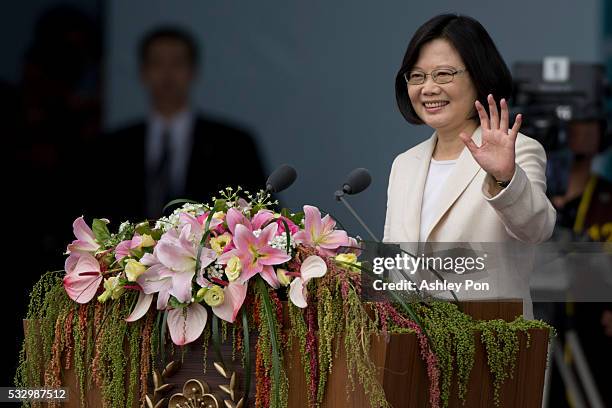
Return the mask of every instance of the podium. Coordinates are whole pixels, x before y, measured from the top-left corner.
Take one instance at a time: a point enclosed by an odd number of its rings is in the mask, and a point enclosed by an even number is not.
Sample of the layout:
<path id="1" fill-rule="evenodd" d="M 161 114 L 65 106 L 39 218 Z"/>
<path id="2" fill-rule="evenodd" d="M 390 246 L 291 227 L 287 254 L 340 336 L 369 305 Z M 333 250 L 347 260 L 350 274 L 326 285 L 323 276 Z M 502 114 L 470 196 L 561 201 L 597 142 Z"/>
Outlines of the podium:
<path id="1" fill-rule="evenodd" d="M 379 336 L 372 339 L 370 357 L 378 369 L 378 381 L 383 385 L 388 402 L 395 408 L 429 407 L 429 384 L 424 363 L 421 359 L 416 335 L 409 333 L 399 334 L 389 334 L 387 338 Z M 531 329 L 530 348 L 525 335 L 521 335 L 518 355 L 513 377 L 506 380 L 501 389 L 500 399 L 501 407 L 541 408 L 547 355 L 549 331 L 544 329 Z M 468 385 L 465 406 L 458 397 L 456 380 L 453 380 L 449 403 L 449 407 L 494 407 L 493 380 L 487 365 L 486 354 L 477 333 L 475 358 Z M 355 390 L 347 392 L 348 377 L 344 347 L 340 346 L 338 355 L 332 362 L 332 372 L 329 376 L 322 407 L 329 408 L 335 407 L 370 408 L 369 401 L 358 381 L 355 382 Z M 228 382 L 213 369 L 214 353 L 208 348 L 206 375 L 202 371 L 203 352 L 202 341 L 197 341 L 188 345 L 181 368 L 164 382 L 173 386 L 168 395 L 182 392 L 183 385 L 191 379 L 205 380 L 213 390 Z M 291 349 L 286 351 L 284 363 L 289 381 L 289 408 L 308 408 L 307 384 L 301 361 L 298 341 L 294 338 Z M 522 303 L 518 301 L 495 302 L 479 301 L 462 303 L 461 307 L 464 312 L 479 320 L 502 319 L 510 322 L 522 313 Z M 75 372 L 73 368 L 64 372 L 64 386 L 69 388 L 70 400 L 61 406 L 70 407 L 80 407 L 80 399 Z M 240 387 L 244 387 L 244 372 L 238 360 L 231 364 L 232 354 L 231 340 L 222 345 L 221 351 L 230 370 L 236 372 Z M 95 388 L 88 389 L 86 399 L 90 408 L 102 407 L 99 390 Z M 254 406 L 255 377 L 253 372 L 251 380 L 250 402 L 245 406 Z M 251 362 L 255 361 L 255 347 L 251 347 Z M 251 345 L 255 343 L 256 334 L 252 333 Z M 135 403 L 133 407 L 139 407 L 141 403 Z M 224 407 L 223 402 L 217 407 Z"/>

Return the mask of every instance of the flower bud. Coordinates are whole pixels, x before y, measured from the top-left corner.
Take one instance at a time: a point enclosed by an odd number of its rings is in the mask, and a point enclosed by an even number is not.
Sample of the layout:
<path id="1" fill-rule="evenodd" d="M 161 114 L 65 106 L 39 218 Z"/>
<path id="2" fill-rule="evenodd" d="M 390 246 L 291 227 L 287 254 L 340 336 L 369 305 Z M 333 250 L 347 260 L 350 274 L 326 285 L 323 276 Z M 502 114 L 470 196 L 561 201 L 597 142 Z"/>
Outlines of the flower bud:
<path id="1" fill-rule="evenodd" d="M 111 277 L 104 280 L 104 285 L 105 290 L 98 298 L 99 302 L 103 303 L 107 300 L 109 296 L 114 300 L 118 299 L 122 295 L 124 291 L 123 287 L 119 285 L 120 282 L 118 277 Z"/>
<path id="2" fill-rule="evenodd" d="M 206 287 L 201 287 L 197 292 L 194 301 L 196 302 L 200 302 L 203 300 L 205 295 L 208 290 L 208 288 Z"/>
<path id="3" fill-rule="evenodd" d="M 238 256 L 234 256 L 228 260 L 225 270 L 226 275 L 230 281 L 235 281 L 240 276 L 242 269 L 242 264 Z"/>
<path id="4" fill-rule="evenodd" d="M 277 273 L 277 277 L 281 285 L 286 286 L 287 286 L 291 283 L 292 277 L 288 276 L 287 274 L 287 270 L 279 268 L 276 272 Z"/>
<path id="5" fill-rule="evenodd" d="M 137 261 L 133 259 L 128 259 L 124 268 L 128 281 L 133 282 L 137 280 L 140 275 L 146 271 L 146 266 Z"/>
<path id="6" fill-rule="evenodd" d="M 141 236 L 142 240 L 141 247 L 150 247 L 154 246 L 156 242 L 155 241 L 151 236 L 152 235 L 144 234 Z"/>
<path id="7" fill-rule="evenodd" d="M 342 266 L 356 272 L 360 271 L 359 265 L 360 267 L 361 263 L 357 262 L 357 258 L 356 254 L 352 253 L 342 253 L 344 254 L 340 254 L 336 255 L 334 259 L 339 262 L 342 262 L 341 266 Z M 356 266 L 351 266 L 346 264 L 353 264 Z"/>
<path id="8" fill-rule="evenodd" d="M 210 288 L 205 292 L 204 296 L 204 300 L 206 304 L 213 307 L 221 305 L 224 301 L 224 293 L 221 287 L 215 285 Z"/>
<path id="9" fill-rule="evenodd" d="M 210 243 L 211 249 L 212 249 L 219 254 L 223 253 L 223 251 L 225 247 L 232 239 L 230 234 L 226 233 L 223 234 L 218 236 L 210 239 Z"/>

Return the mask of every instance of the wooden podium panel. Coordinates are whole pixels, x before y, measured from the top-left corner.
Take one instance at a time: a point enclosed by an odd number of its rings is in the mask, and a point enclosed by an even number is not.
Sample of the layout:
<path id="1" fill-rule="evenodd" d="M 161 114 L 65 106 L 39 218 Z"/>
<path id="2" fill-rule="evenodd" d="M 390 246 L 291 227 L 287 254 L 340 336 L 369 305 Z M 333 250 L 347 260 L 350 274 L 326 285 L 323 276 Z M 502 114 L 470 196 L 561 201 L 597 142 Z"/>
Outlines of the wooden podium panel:
<path id="1" fill-rule="evenodd" d="M 424 408 L 429 406 L 429 384 L 424 363 L 421 358 L 416 334 L 390 334 L 387 339 L 379 335 L 372 339 L 370 358 L 379 369 L 378 379 L 383 386 L 390 405 L 395 408 Z M 530 347 L 526 349 L 526 336 L 521 334 L 518 357 L 513 378 L 506 380 L 501 390 L 501 407 L 541 408 L 549 331 L 541 329 L 530 330 L 531 338 Z M 453 378 L 449 407 L 486 408 L 493 407 L 493 379 L 486 362 L 486 353 L 477 333 L 475 359 L 468 386 L 465 405 L 458 399 L 456 382 Z M 340 344 L 338 357 L 333 359 L 333 370 L 329 376 L 322 408 L 350 407 L 355 408 L 370 408 L 369 401 L 356 378 L 355 390 L 347 392 L 349 384 L 344 345 Z M 182 369 L 166 382 L 175 385 L 169 394 L 181 392 L 184 382 L 192 378 L 204 380 L 214 389 L 227 382 L 211 368 L 215 357 L 210 347 L 208 351 L 208 369 L 205 375 L 202 370 L 203 350 L 201 340 L 187 346 Z M 298 338 L 292 340 L 292 348 L 285 353 L 285 366 L 289 380 L 289 408 L 308 408 L 306 377 L 302 367 Z M 500 318 L 510 321 L 523 312 L 521 301 L 485 302 L 462 302 L 461 309 L 477 319 L 489 319 Z M 62 406 L 69 407 L 80 407 L 80 398 L 74 370 L 68 370 L 64 372 L 64 384 L 70 389 L 70 401 Z M 242 391 L 244 386 L 244 371 L 238 361 L 230 364 L 232 353 L 231 341 L 227 341 L 221 350 L 229 369 L 237 373 Z M 95 387 L 87 390 L 88 408 L 101 408 L 100 390 Z M 254 368 L 255 358 L 254 354 L 256 335 L 252 334 L 251 362 Z M 250 400 L 254 401 L 255 378 L 252 374 Z"/>
<path id="2" fill-rule="evenodd" d="M 395 408 L 429 408 L 429 381 L 427 377 L 425 364 L 421 359 L 416 334 L 393 334 L 386 340 L 382 336 L 372 339 L 370 356 L 379 370 L 378 380 L 383 384 L 388 402 Z M 501 407 L 541 408 L 548 343 L 548 331 L 540 329 L 530 330 L 531 339 L 530 347 L 526 348 L 526 335 L 520 335 L 519 351 L 513 378 L 506 380 L 501 389 Z M 449 407 L 489 408 L 494 406 L 493 393 L 493 379 L 487 365 L 485 349 L 477 333 L 475 358 L 468 385 L 465 406 L 458 397 L 457 384 L 454 378 L 450 396 Z M 348 377 L 344 347 L 340 346 L 338 358 L 333 360 L 333 370 L 329 377 L 324 402 L 321 406 L 325 408 L 339 407 L 370 408 L 368 399 L 359 383 L 355 383 L 355 390 L 347 394 Z M 507 321 L 512 321 L 523 312 L 521 301 L 487 302 L 464 302 L 461 309 L 475 318 L 501 318 Z M 291 357 L 288 371 L 290 386 L 289 407 L 308 407 L 306 380 L 301 365 L 297 339 L 293 344 L 293 349 L 287 355 Z"/>

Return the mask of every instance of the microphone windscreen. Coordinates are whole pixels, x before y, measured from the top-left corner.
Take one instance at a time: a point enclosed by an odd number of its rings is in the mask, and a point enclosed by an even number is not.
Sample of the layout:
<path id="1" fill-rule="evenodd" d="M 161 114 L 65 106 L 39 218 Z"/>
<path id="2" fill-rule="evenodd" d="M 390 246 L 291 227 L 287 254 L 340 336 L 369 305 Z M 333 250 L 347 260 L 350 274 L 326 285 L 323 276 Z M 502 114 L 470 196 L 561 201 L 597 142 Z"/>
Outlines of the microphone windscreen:
<path id="1" fill-rule="evenodd" d="M 283 164 L 272 172 L 268 178 L 266 184 L 266 190 L 269 192 L 276 193 L 284 190 L 294 183 L 297 177 L 297 173 L 295 169 L 291 166 L 287 164 Z"/>
<path id="2" fill-rule="evenodd" d="M 356 194 L 361 192 L 367 188 L 371 183 L 372 179 L 370 173 L 367 169 L 363 168 L 357 168 L 352 171 L 348 174 L 346 181 L 343 186 L 343 191 L 348 194 Z"/>

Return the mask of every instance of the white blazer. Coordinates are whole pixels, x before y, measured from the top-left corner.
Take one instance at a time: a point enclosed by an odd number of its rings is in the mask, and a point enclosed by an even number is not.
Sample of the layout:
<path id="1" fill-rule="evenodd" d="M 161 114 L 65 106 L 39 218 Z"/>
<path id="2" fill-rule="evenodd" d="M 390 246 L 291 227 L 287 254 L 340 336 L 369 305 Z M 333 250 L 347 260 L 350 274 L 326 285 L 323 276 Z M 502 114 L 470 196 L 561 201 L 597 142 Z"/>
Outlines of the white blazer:
<path id="1" fill-rule="evenodd" d="M 543 148 L 537 141 L 519 133 L 515 144 L 516 169 L 510 184 L 494 197 L 489 192 L 495 181 L 476 162 L 467 148 L 463 150 L 442 191 L 433 221 L 426 235 L 426 242 L 516 242 L 537 243 L 545 241 L 551 236 L 555 223 L 556 211 L 546 196 L 546 156 Z M 393 163 L 389 179 L 387 208 L 383 242 L 391 243 L 415 243 L 419 241 L 422 198 L 430 162 L 437 138 L 435 132 L 428 140 L 397 156 Z M 504 282 L 502 293 L 496 294 L 502 297 L 520 296 L 526 302 L 524 309 L 526 317 L 531 317 L 531 305 L 528 286 L 528 275 L 519 277 L 517 272 L 507 271 L 515 278 L 513 283 Z M 481 130 L 479 126 L 471 137 L 477 145 L 481 145 Z M 526 272 L 521 269 L 520 276 Z"/>

